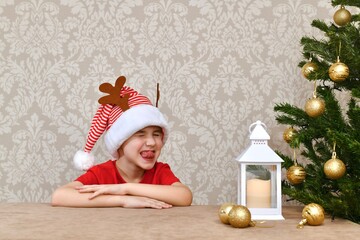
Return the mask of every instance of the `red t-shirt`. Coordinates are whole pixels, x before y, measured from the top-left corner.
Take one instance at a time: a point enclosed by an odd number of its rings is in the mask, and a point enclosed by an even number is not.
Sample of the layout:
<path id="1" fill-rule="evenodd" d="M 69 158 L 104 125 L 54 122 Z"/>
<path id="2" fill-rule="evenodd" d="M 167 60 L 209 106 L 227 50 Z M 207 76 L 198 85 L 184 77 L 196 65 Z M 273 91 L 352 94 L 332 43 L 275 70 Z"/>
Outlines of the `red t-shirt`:
<path id="1" fill-rule="evenodd" d="M 91 167 L 87 172 L 76 179 L 76 181 L 79 181 L 85 185 L 100 184 L 116 184 L 127 183 L 121 176 L 117 169 L 116 165 L 116 161 L 110 160 L 104 163 Z M 171 170 L 169 165 L 165 163 L 156 162 L 153 168 L 145 172 L 143 178 L 140 183 L 151 184 L 166 185 L 170 185 L 176 182 L 181 182 L 174 174 Z"/>

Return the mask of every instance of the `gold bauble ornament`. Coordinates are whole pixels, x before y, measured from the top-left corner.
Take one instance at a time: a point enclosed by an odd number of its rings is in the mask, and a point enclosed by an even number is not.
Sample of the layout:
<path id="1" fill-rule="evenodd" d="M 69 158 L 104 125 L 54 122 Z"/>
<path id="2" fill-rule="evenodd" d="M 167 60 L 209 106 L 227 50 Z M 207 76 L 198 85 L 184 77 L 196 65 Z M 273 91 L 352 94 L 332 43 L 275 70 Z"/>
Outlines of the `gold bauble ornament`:
<path id="1" fill-rule="evenodd" d="M 324 164 L 324 172 L 327 177 L 328 178 L 334 180 L 341 178 L 345 173 L 346 171 L 346 167 L 344 163 L 339 159 L 335 157 L 334 157 L 330 159 Z"/>
<path id="2" fill-rule="evenodd" d="M 318 68 L 316 64 L 317 63 L 311 62 L 307 62 L 306 65 L 305 63 L 301 69 L 302 75 L 306 78 L 308 78 L 309 74 L 317 70 Z"/>
<path id="3" fill-rule="evenodd" d="M 218 214 L 220 221 L 225 224 L 229 224 L 229 213 L 232 208 L 233 208 L 234 204 L 232 203 L 225 203 L 221 205 L 219 209 Z"/>
<path id="4" fill-rule="evenodd" d="M 310 203 L 303 208 L 302 215 L 303 219 L 299 222 L 298 227 L 298 228 L 302 228 L 306 223 L 313 226 L 321 225 L 324 221 L 325 217 L 325 213 L 323 208 L 321 205 L 314 203 Z"/>
<path id="5" fill-rule="evenodd" d="M 341 8 L 334 13 L 333 19 L 336 24 L 340 26 L 344 26 L 350 22 L 352 17 L 350 12 L 343 6 L 341 6 Z"/>
<path id="6" fill-rule="evenodd" d="M 307 101 L 305 105 L 305 112 L 306 112 L 308 116 L 313 117 L 317 117 L 323 114 L 323 113 L 325 109 L 325 104 L 324 100 L 315 96 L 314 97 L 308 100 Z"/>
<path id="7" fill-rule="evenodd" d="M 291 184 L 296 185 L 301 183 L 305 180 L 306 174 L 305 169 L 302 167 L 298 165 L 294 165 L 289 168 L 288 169 L 286 175 L 288 180 Z"/>
<path id="8" fill-rule="evenodd" d="M 283 139 L 288 143 L 290 143 L 294 137 L 297 133 L 297 131 L 292 127 L 290 127 L 286 129 L 283 134 Z"/>
<path id="9" fill-rule="evenodd" d="M 349 69 L 347 65 L 343 63 L 338 59 L 337 62 L 332 64 L 329 69 L 328 73 L 331 80 L 338 83 L 344 81 L 349 75 Z"/>
<path id="10" fill-rule="evenodd" d="M 242 205 L 236 205 L 230 210 L 229 215 L 229 222 L 231 226 L 238 228 L 244 228 L 250 226 L 251 222 L 251 214 L 248 208 Z"/>

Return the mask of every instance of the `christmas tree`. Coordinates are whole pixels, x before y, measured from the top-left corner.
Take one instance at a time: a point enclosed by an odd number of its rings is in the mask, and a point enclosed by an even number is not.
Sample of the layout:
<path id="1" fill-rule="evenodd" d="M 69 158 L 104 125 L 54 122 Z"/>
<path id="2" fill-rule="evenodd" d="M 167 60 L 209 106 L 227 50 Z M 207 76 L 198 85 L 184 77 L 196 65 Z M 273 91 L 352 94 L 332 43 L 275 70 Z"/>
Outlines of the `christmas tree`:
<path id="1" fill-rule="evenodd" d="M 291 150 L 291 154 L 278 153 L 284 160 L 283 168 L 287 169 L 287 177 L 283 182 L 283 193 L 288 196 L 289 200 L 295 200 L 303 204 L 316 203 L 322 206 L 327 214 L 331 214 L 332 218 L 339 217 L 360 223 L 360 14 L 351 13 L 348 9 L 359 12 L 360 6 L 360 0 L 332 0 L 331 4 L 336 9 L 332 22 L 327 23 L 323 20 L 316 19 L 312 21 L 312 26 L 320 30 L 324 36 L 319 40 L 314 37 L 305 36 L 301 39 L 301 43 L 304 60 L 299 63 L 305 81 L 311 81 L 314 85 L 313 97 L 307 100 L 305 107 L 300 107 L 285 103 L 279 103 L 275 105 L 276 119 L 278 123 L 287 126 L 283 135 Z M 339 94 L 349 94 L 349 100 L 339 99 Z M 340 107 L 346 100 L 346 107 Z"/>

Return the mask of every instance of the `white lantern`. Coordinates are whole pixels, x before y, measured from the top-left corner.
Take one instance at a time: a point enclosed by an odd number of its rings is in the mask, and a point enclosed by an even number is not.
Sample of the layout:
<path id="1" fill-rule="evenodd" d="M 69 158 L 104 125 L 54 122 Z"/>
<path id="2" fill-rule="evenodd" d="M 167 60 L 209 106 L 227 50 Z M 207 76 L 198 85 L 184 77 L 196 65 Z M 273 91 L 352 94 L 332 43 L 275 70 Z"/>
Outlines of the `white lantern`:
<path id="1" fill-rule="evenodd" d="M 256 121 L 255 123 L 251 124 L 249 128 L 251 144 L 241 155 L 235 158 L 239 165 L 238 180 L 238 204 L 246 206 L 250 210 L 252 220 L 285 220 L 282 215 L 281 172 L 281 164 L 283 161 L 268 145 L 268 141 L 270 137 L 264 128 L 265 124 L 260 121 Z"/>

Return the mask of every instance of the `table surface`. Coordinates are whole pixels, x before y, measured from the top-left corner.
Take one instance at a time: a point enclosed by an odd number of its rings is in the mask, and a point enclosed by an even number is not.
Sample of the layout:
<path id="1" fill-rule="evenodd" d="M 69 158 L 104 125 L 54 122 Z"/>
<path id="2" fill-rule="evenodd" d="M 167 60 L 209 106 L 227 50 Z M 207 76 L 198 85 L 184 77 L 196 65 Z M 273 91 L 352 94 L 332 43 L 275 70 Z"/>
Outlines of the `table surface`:
<path id="1" fill-rule="evenodd" d="M 285 220 L 277 221 L 257 222 L 255 227 L 237 228 L 221 223 L 218 217 L 219 206 L 203 205 L 184 207 L 175 207 L 163 210 L 149 209 L 101 208 L 74 208 L 52 207 L 48 204 L 24 203 L 0 203 L 0 239 L 81 239 L 192 239 L 286 239 L 344 239 L 360 239 L 360 225 L 344 219 L 336 219 L 332 221 L 328 216 L 321 226 L 306 226 L 302 229 L 295 228 L 301 219 L 302 207 L 283 207 L 282 212 Z"/>

